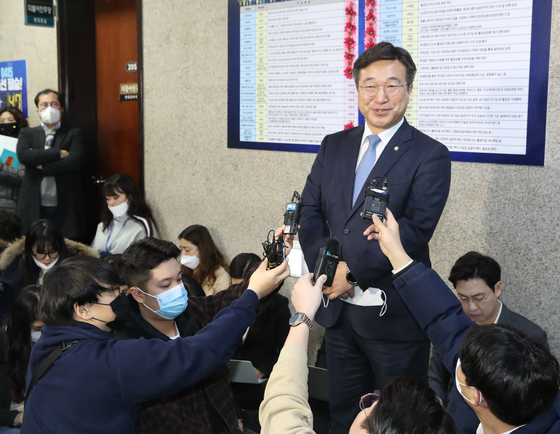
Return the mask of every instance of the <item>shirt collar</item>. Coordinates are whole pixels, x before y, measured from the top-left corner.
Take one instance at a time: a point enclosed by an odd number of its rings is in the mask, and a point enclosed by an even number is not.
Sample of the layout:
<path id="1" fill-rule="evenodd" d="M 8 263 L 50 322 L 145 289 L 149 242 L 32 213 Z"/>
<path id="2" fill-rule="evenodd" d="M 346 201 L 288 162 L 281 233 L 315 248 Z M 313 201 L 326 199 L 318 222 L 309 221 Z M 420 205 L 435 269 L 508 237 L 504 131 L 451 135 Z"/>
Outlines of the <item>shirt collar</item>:
<path id="1" fill-rule="evenodd" d="M 61 126 L 61 121 L 60 121 L 51 129 L 50 129 L 42 122 L 41 121 L 41 126 L 45 132 L 46 133 L 52 131 L 52 132 L 56 132 Z"/>
<path id="2" fill-rule="evenodd" d="M 404 122 L 404 116 L 398 123 L 390 128 L 379 133 L 378 136 L 384 145 L 388 144 L 397 131 Z M 374 134 L 369 128 L 367 122 L 365 122 L 364 127 L 364 132 L 362 138 L 362 146 L 366 142 L 366 138 L 370 135 Z"/>
<path id="3" fill-rule="evenodd" d="M 497 316 L 494 322 L 494 324 L 497 324 L 501 315 L 503 307 L 503 303 L 500 301 L 502 300 L 498 300 L 500 304 L 500 308 Z"/>

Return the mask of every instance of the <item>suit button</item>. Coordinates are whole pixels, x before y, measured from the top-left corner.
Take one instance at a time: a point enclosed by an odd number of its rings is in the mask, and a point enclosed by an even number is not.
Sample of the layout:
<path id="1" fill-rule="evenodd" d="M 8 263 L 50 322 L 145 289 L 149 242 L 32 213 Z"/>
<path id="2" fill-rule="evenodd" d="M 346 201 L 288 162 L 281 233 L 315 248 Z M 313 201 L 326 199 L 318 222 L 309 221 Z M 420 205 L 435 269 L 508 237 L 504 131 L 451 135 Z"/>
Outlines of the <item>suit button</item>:
<path id="1" fill-rule="evenodd" d="M 344 234 L 346 235 L 350 233 L 350 230 L 347 228 L 346 227 L 343 231 Z"/>

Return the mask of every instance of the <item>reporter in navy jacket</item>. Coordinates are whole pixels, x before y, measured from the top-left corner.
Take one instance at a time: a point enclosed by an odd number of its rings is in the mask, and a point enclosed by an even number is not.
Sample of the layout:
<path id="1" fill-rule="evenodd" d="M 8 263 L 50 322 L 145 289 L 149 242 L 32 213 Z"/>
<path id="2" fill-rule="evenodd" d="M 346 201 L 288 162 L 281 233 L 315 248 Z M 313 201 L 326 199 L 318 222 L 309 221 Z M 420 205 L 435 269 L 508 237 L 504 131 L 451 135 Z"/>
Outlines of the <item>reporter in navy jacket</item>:
<path id="1" fill-rule="evenodd" d="M 455 374 L 455 384 L 448 409 L 457 422 L 461 434 L 482 434 L 486 433 L 507 434 L 560 434 L 560 364 L 543 343 L 512 327 L 501 325 L 486 325 L 478 326 L 465 314 L 459 301 L 436 272 L 412 260 L 404 250 L 399 237 L 399 226 L 390 211 L 385 225 L 374 215 L 374 224 L 363 233 L 370 239 L 378 240 L 380 248 L 392 263 L 394 285 L 402 299 L 440 354 L 448 370 Z"/>
<path id="2" fill-rule="evenodd" d="M 119 277 L 112 266 L 99 259 L 88 257 L 73 257 L 46 273 L 39 310 L 45 324 L 41 338 L 33 349 L 28 374 L 28 382 L 43 360 L 63 343 L 73 343 L 38 381 L 27 397 L 22 433 L 135 433 L 142 402 L 175 393 L 200 381 L 228 362 L 245 330 L 253 323 L 259 299 L 269 293 L 290 274 L 286 262 L 272 270 L 266 270 L 266 260 L 250 279 L 249 288 L 240 298 L 218 314 L 213 321 L 195 336 L 166 342 L 161 339 L 116 341 L 109 332 L 126 321 L 130 306 L 125 296 L 118 290 Z M 172 287 L 181 285 L 180 277 L 178 282 L 169 282 Z"/>

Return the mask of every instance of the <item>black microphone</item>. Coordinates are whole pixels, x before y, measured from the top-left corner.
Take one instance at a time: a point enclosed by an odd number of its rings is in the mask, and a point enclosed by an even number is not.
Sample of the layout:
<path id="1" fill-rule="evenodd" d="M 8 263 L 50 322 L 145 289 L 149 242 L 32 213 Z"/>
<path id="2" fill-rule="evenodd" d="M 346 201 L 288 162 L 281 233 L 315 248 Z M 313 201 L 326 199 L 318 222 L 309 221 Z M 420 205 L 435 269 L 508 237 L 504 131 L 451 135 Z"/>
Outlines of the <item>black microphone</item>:
<path id="1" fill-rule="evenodd" d="M 325 246 L 320 249 L 319 256 L 314 271 L 313 282 L 316 282 L 319 277 L 324 274 L 328 277 L 323 286 L 332 286 L 339 261 L 339 254 L 340 245 L 338 239 L 333 237 L 328 239 Z"/>

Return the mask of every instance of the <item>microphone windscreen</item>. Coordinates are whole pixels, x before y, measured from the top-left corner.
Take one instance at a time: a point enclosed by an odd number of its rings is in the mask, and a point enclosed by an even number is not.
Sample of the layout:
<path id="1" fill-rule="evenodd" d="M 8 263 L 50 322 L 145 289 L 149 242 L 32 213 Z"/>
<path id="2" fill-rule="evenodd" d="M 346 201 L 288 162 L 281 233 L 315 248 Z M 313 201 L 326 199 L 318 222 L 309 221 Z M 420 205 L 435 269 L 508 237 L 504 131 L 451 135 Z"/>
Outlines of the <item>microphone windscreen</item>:
<path id="1" fill-rule="evenodd" d="M 327 239 L 327 241 L 325 247 L 326 251 L 327 251 L 335 255 L 339 255 L 339 249 L 340 245 L 338 239 L 334 237 Z"/>

